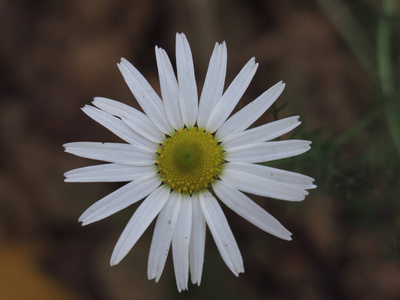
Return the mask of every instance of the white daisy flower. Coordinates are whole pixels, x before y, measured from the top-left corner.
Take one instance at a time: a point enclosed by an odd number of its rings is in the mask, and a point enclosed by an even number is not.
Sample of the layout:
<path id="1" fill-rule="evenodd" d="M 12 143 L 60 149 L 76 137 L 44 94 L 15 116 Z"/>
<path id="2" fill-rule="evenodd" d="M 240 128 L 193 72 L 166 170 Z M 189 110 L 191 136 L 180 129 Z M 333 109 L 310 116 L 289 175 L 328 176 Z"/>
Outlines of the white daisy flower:
<path id="1" fill-rule="evenodd" d="M 144 112 L 116 101 L 104 98 L 95 98 L 92 106 L 83 106 L 83 111 L 90 117 L 117 135 L 127 143 L 110 143 L 80 142 L 64 144 L 65 151 L 75 155 L 108 163 L 76 169 L 65 173 L 67 182 L 128 182 L 127 184 L 90 206 L 79 219 L 83 226 L 101 220 L 145 198 L 133 215 L 119 238 L 111 257 L 111 265 L 116 265 L 126 256 L 153 220 L 157 217 L 148 260 L 148 278 L 158 281 L 162 273 L 171 244 L 177 286 L 179 291 L 188 289 L 189 271 L 192 283 L 200 285 L 203 267 L 206 231 L 207 224 L 224 262 L 236 276 L 244 271 L 242 258 L 238 246 L 217 198 L 236 213 L 263 230 L 282 239 L 291 240 L 291 233 L 273 217 L 242 192 L 289 201 L 302 201 L 308 193 L 307 189 L 314 188 L 313 179 L 308 176 L 261 165 L 266 162 L 302 154 L 310 149 L 310 142 L 301 140 L 270 141 L 296 128 L 300 123 L 298 115 L 248 129 L 274 102 L 283 91 L 285 84 L 280 81 L 252 102 L 230 117 L 232 112 L 253 78 L 258 66 L 254 58 L 250 59 L 226 90 L 223 92 L 227 63 L 227 51 L 225 43 L 216 44 L 211 57 L 202 92 L 199 101 L 190 46 L 184 34 L 176 34 L 177 78 L 165 50 L 155 47 L 162 99 L 133 65 L 123 58 L 118 66 L 127 84 Z"/>

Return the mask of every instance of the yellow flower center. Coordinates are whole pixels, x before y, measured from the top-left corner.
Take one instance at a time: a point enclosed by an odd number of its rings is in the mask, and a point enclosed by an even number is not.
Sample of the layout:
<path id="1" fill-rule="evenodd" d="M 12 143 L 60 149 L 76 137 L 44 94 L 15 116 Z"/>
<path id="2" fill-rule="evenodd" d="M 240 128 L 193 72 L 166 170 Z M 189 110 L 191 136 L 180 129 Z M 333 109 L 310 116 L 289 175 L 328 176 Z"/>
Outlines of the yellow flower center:
<path id="1" fill-rule="evenodd" d="M 166 139 L 157 151 L 158 157 L 157 164 L 160 175 L 164 183 L 169 185 L 172 189 L 182 193 L 187 193 L 192 194 L 198 191 L 208 188 L 211 183 L 217 178 L 221 171 L 223 162 L 223 151 L 218 142 L 212 134 L 200 128 L 193 127 L 178 130 Z"/>

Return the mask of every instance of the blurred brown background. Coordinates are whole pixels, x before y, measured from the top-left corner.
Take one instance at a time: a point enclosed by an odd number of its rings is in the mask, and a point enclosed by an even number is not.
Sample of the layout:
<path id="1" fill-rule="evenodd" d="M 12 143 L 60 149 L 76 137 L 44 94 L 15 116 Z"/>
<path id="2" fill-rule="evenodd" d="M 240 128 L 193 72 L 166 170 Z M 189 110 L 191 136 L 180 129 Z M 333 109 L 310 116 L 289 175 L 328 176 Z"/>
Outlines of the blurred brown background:
<path id="1" fill-rule="evenodd" d="M 58 1 L 44 0 L 1 0 L 0 5 L 0 287 L 0 299 L 326 299 L 400 299 L 400 280 L 398 230 L 398 176 L 399 157 L 392 142 L 385 123 L 375 57 L 375 35 L 382 5 L 382 1 L 244 0 L 129 1 L 83 0 Z M 256 200 L 294 233 L 294 241 L 286 242 L 268 235 L 229 211 L 225 211 L 242 253 L 246 272 L 237 278 L 226 268 L 212 240 L 208 234 L 202 285 L 198 287 L 189 284 L 189 291 L 179 294 L 176 289 L 171 257 L 158 284 L 147 280 L 147 259 L 152 233 L 152 226 L 120 265 L 109 268 L 109 260 L 113 247 L 137 204 L 92 226 L 82 227 L 76 221 L 85 208 L 120 185 L 116 184 L 67 184 L 63 182 L 63 172 L 93 163 L 64 153 L 61 144 L 74 141 L 119 141 L 113 135 L 83 114 L 79 109 L 95 96 L 108 97 L 138 107 L 116 66 L 121 56 L 127 58 L 143 73 L 158 92 L 159 88 L 154 52 L 154 45 L 164 47 L 174 62 L 175 32 L 184 32 L 191 44 L 199 86 L 201 87 L 214 42 L 226 40 L 228 48 L 228 84 L 248 59 L 254 56 L 261 66 L 239 106 L 243 106 L 279 80 L 285 80 L 287 87 L 275 106 L 262 121 L 299 114 L 303 123 L 292 136 L 312 140 L 314 148 L 306 155 L 273 165 L 302 172 L 315 178 L 319 188 L 312 191 L 303 204 L 265 199 Z M 398 5 L 395 10 L 393 35 L 398 35 Z M 399 61 L 394 60 L 393 67 L 398 71 Z M 360 27 L 367 40 L 357 33 Z"/>

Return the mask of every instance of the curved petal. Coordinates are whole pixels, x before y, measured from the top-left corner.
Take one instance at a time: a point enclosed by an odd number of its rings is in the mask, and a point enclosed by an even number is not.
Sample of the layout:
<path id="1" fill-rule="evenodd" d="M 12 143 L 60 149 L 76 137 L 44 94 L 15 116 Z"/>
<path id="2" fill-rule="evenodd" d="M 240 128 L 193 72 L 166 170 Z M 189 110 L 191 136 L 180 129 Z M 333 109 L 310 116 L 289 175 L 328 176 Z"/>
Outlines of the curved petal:
<path id="1" fill-rule="evenodd" d="M 119 211 L 144 198 L 157 188 L 161 184 L 161 179 L 155 175 L 151 175 L 149 176 L 143 177 L 127 184 L 93 204 L 82 214 L 79 220 L 83 225 L 87 225 L 105 218 Z"/>
<path id="2" fill-rule="evenodd" d="M 179 96 L 181 109 L 183 120 L 186 126 L 190 127 L 194 125 L 196 121 L 198 112 L 198 97 L 192 55 L 189 44 L 186 37 L 183 33 L 179 34 L 177 32 L 176 39 L 176 53 L 177 73 L 179 85 Z"/>
<path id="3" fill-rule="evenodd" d="M 218 181 L 213 184 L 213 189 L 220 200 L 227 206 L 239 215 L 251 223 L 263 230 L 282 239 L 291 240 L 291 233 L 286 228 L 281 225 L 281 223 L 268 213 L 261 207 L 245 195 L 230 185 L 222 181 Z"/>
<path id="4" fill-rule="evenodd" d="M 111 266 L 118 264 L 122 260 L 135 244 L 147 228 L 164 206 L 168 199 L 170 194 L 169 189 L 164 186 L 160 186 L 157 190 L 153 191 L 142 203 L 135 212 L 129 221 L 121 235 L 113 251 L 110 262 Z"/>
<path id="5" fill-rule="evenodd" d="M 106 112 L 121 118 L 124 123 L 130 128 L 141 136 L 154 143 L 160 143 L 165 136 L 150 120 L 145 114 L 139 111 L 132 107 L 117 101 L 101 97 L 95 97 L 93 103 L 93 104 L 101 109 Z"/>
<path id="6" fill-rule="evenodd" d="M 157 219 L 150 249 L 148 264 L 148 280 L 154 279 L 157 283 L 160 278 L 163 271 L 170 247 L 178 217 L 182 198 L 180 193 L 175 193 L 171 193 L 168 201 L 161 211 Z"/>
<path id="7" fill-rule="evenodd" d="M 232 148 L 256 143 L 268 141 L 276 138 L 290 131 L 302 123 L 298 121 L 299 117 L 295 116 L 279 120 L 268 123 L 261 126 L 257 127 L 244 131 L 234 134 L 230 134 L 222 143 L 224 147 Z"/>
<path id="8" fill-rule="evenodd" d="M 172 127 L 167 120 L 162 102 L 160 98 L 140 72 L 129 62 L 126 59 L 122 58 L 118 66 L 123 76 L 125 81 L 141 107 L 150 119 L 159 130 L 166 134 L 168 134 L 172 131 Z"/>
<path id="9" fill-rule="evenodd" d="M 131 181 L 144 176 L 154 175 L 158 172 L 155 166 L 144 166 L 140 167 L 136 166 L 131 166 L 114 164 L 105 164 L 85 167 L 72 170 L 65 173 L 64 176 L 66 176 L 65 182 L 122 182 Z"/>
<path id="10" fill-rule="evenodd" d="M 230 135 L 244 130 L 252 124 L 273 104 L 283 91 L 285 84 L 281 81 L 276 84 L 261 95 L 256 99 L 247 105 L 228 119 L 219 129 L 216 135 L 219 139 L 223 140 Z"/>
<path id="11" fill-rule="evenodd" d="M 228 169 L 233 169 L 244 173 L 253 175 L 280 182 L 294 185 L 304 189 L 309 189 L 317 187 L 313 185 L 314 179 L 308 176 L 301 174 L 284 170 L 279 169 L 261 165 L 248 163 L 238 162 L 232 162 L 227 165 Z"/>
<path id="12" fill-rule="evenodd" d="M 191 279 L 192 283 L 200 285 L 203 267 L 204 260 L 204 256 L 206 233 L 206 223 L 202 211 L 200 204 L 198 195 L 192 195 L 192 209 L 193 213 L 192 224 L 192 229 L 190 242 L 189 253 L 190 267 Z"/>
<path id="13" fill-rule="evenodd" d="M 76 142 L 64 144 L 65 152 L 67 152 L 82 157 L 120 164 L 135 166 L 146 166 L 153 165 L 156 161 L 156 157 L 155 152 L 149 152 L 143 148 L 141 148 L 128 144 L 112 143 L 90 142 Z"/>
<path id="14" fill-rule="evenodd" d="M 191 199 L 188 195 L 183 195 L 179 214 L 172 241 L 172 245 L 173 263 L 174 267 L 177 286 L 179 292 L 188 289 L 189 265 L 189 247 L 191 236 L 192 214 L 192 204 Z"/>
<path id="15" fill-rule="evenodd" d="M 237 277 L 239 273 L 244 272 L 243 261 L 238 246 L 231 230 L 224 214 L 216 199 L 207 191 L 199 195 L 200 204 L 206 221 L 221 255 L 221 256 L 228 267 Z"/>
<path id="16" fill-rule="evenodd" d="M 122 139 L 131 144 L 136 145 L 152 149 L 154 148 L 154 144 L 150 142 L 146 139 L 140 136 L 130 128 L 121 120 L 103 111 L 88 105 L 87 105 L 82 108 L 83 112 L 97 122 L 102 125 Z"/>
<path id="17" fill-rule="evenodd" d="M 237 170 L 233 167 L 231 167 L 227 163 L 221 176 L 221 180 L 233 186 L 239 190 L 256 195 L 277 199 L 291 201 L 303 201 L 308 192 L 301 188 L 290 184 L 279 182 L 258 176 L 242 172 Z"/>
<path id="18" fill-rule="evenodd" d="M 253 57 L 242 69 L 233 81 L 225 92 L 220 100 L 215 106 L 211 113 L 207 122 L 206 127 L 208 131 L 213 132 L 217 131 L 221 126 L 227 119 L 239 101 L 249 85 L 251 81 L 254 76 L 258 66 L 258 63 L 255 63 L 255 59 Z"/>
<path id="19" fill-rule="evenodd" d="M 290 157 L 298 155 L 303 153 L 309 150 L 311 142 L 302 140 L 286 140 L 284 141 L 274 141 L 270 142 L 258 143 L 237 147 L 229 148 L 225 148 L 226 152 L 225 160 L 232 162 L 243 162 L 258 163 L 276 160 Z"/>
<path id="20" fill-rule="evenodd" d="M 182 117 L 179 99 L 179 89 L 172 65 L 170 61 L 166 52 L 162 48 L 155 47 L 156 58 L 159 75 L 160 84 L 164 107 L 165 109 L 166 115 L 172 126 L 176 129 L 183 128 L 184 125 Z"/>
<path id="21" fill-rule="evenodd" d="M 221 45 L 217 43 L 216 44 L 210 60 L 204 84 L 200 99 L 199 106 L 199 110 L 197 122 L 198 126 L 204 128 L 212 111 L 215 106 L 220 100 L 222 95 L 225 82 L 226 71 L 227 67 L 227 51 L 225 41 Z"/>

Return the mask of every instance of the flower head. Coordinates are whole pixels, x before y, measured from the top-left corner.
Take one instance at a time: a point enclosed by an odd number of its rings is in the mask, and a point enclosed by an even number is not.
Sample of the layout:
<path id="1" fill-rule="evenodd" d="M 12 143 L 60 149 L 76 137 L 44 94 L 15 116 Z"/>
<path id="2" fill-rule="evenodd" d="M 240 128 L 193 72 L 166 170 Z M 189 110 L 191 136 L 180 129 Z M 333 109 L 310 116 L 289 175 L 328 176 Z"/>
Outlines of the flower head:
<path id="1" fill-rule="evenodd" d="M 226 45 L 217 43 L 211 57 L 203 89 L 199 101 L 190 46 L 184 34 L 176 34 L 177 78 L 165 50 L 155 47 L 161 88 L 162 100 L 135 67 L 123 58 L 118 66 L 127 84 L 144 112 L 116 101 L 104 98 L 94 98 L 93 105 L 82 108 L 87 115 L 123 139 L 127 143 L 107 143 L 81 142 L 64 144 L 65 151 L 83 157 L 108 162 L 104 164 L 76 169 L 65 173 L 67 182 L 128 182 L 127 184 L 90 206 L 78 220 L 84 225 L 99 221 L 145 198 L 133 215 L 119 238 L 111 257 L 111 265 L 116 265 L 124 258 L 153 220 L 157 217 L 148 260 L 148 278 L 158 281 L 162 273 L 171 244 L 177 286 L 179 291 L 187 289 L 189 274 L 193 283 L 200 285 L 202 272 L 207 224 L 222 257 L 229 269 L 236 275 L 244 271 L 242 258 L 237 244 L 217 198 L 236 213 L 263 230 L 282 239 L 291 240 L 291 233 L 274 218 L 242 192 L 289 201 L 302 201 L 308 193 L 307 189 L 314 188 L 313 179 L 304 175 L 261 165 L 266 162 L 298 155 L 310 149 L 310 142 L 301 140 L 270 141 L 296 128 L 300 123 L 297 116 L 276 121 L 254 128 L 248 129 L 274 102 L 283 91 L 285 84 L 280 81 L 231 117 L 232 112 L 253 78 L 258 65 L 252 57 L 224 92 L 227 57 Z"/>

